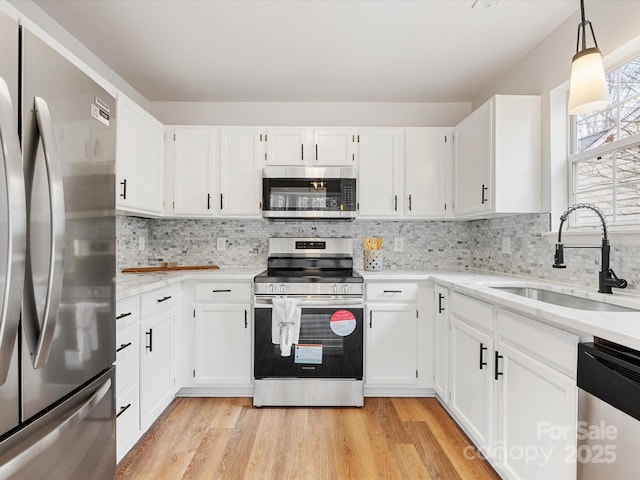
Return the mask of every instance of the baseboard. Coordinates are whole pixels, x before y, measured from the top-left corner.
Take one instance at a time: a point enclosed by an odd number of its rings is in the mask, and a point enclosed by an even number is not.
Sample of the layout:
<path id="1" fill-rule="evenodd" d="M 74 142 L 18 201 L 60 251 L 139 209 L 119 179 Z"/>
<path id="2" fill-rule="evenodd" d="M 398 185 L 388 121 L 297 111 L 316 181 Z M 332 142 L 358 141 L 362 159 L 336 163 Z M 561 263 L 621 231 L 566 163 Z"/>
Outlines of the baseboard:
<path id="1" fill-rule="evenodd" d="M 433 397 L 436 395 L 433 388 L 404 388 L 396 386 L 390 387 L 366 386 L 365 384 L 364 391 L 365 397 Z"/>
<path id="2" fill-rule="evenodd" d="M 253 386 L 237 387 L 239 386 L 214 386 L 206 387 L 184 387 L 179 390 L 176 396 L 181 397 L 253 397 Z"/>

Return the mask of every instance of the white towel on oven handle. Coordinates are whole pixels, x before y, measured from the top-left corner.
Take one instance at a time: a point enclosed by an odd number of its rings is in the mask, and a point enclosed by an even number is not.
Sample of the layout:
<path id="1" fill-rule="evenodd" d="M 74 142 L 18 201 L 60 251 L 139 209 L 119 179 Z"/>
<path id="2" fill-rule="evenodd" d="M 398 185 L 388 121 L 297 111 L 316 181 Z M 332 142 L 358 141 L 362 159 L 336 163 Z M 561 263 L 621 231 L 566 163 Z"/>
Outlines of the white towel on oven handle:
<path id="1" fill-rule="evenodd" d="M 272 344 L 280 344 L 281 356 L 290 356 L 292 345 L 298 343 L 299 339 L 301 310 L 298 306 L 298 300 L 291 297 L 277 297 L 272 300 Z"/>

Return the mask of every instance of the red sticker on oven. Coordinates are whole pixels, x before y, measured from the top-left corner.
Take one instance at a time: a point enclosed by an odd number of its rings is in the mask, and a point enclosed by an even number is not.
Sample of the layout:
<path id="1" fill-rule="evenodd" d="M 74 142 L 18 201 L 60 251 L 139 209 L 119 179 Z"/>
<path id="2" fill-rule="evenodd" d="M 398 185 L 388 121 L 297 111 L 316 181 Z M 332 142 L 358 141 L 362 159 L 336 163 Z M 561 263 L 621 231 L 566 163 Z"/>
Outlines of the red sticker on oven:
<path id="1" fill-rule="evenodd" d="M 332 314 L 330 318 L 330 327 L 334 333 L 340 336 L 347 336 L 351 334 L 355 330 L 356 326 L 356 320 L 355 316 L 351 311 L 345 310 L 338 310 Z"/>

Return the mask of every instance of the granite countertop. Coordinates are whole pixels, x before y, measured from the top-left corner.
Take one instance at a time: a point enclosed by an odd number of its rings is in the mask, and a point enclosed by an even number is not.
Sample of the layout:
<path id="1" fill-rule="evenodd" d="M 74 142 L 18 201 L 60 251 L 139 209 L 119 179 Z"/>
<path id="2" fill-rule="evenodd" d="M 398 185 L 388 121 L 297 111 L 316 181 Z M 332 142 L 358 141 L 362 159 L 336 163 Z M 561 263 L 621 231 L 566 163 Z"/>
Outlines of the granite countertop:
<path id="1" fill-rule="evenodd" d="M 119 273 L 116 277 L 116 299 L 119 300 L 132 296 L 141 294 L 161 287 L 189 280 L 212 281 L 252 281 L 254 277 L 265 269 L 265 267 L 226 267 L 222 266 L 219 270 L 202 270 L 143 273 Z"/>

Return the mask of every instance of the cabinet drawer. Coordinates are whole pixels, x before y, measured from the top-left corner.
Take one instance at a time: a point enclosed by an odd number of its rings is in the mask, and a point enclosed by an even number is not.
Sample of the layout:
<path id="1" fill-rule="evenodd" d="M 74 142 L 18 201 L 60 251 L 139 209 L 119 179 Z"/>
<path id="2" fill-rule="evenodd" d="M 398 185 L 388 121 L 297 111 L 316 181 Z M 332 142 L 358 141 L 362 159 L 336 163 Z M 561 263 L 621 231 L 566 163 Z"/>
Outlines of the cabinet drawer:
<path id="1" fill-rule="evenodd" d="M 146 317 L 160 312 L 167 311 L 175 307 L 179 295 L 180 289 L 179 284 L 157 289 L 145 294 L 141 295 L 141 316 Z"/>
<path id="2" fill-rule="evenodd" d="M 499 309 L 498 314 L 498 326 L 499 340 L 512 345 L 519 350 L 524 351 L 548 365 L 556 369 L 572 378 L 576 378 L 578 336 L 539 322 L 535 320 L 507 310 Z"/>
<path id="3" fill-rule="evenodd" d="M 116 320 L 118 321 L 118 325 L 123 324 L 129 324 L 137 322 L 140 318 L 140 296 L 134 296 L 117 301 L 116 308 Z"/>
<path id="4" fill-rule="evenodd" d="M 452 314 L 459 319 L 471 324 L 475 325 L 489 332 L 493 331 L 493 326 L 492 305 L 483 301 L 477 299 L 454 291 L 451 297 L 450 307 Z"/>
<path id="5" fill-rule="evenodd" d="M 118 329 L 116 340 L 116 396 L 134 384 L 138 385 L 139 359 L 139 332 L 138 325 L 136 324 L 123 329 Z"/>
<path id="6" fill-rule="evenodd" d="M 386 302 L 390 301 L 399 302 L 415 302 L 417 299 L 417 295 L 418 287 L 417 283 L 368 283 L 366 287 L 366 299 L 369 301 L 382 301 Z"/>
<path id="7" fill-rule="evenodd" d="M 201 282 L 196 284 L 195 289 L 195 300 L 199 303 L 246 303 L 251 301 L 251 283 L 207 282 Z"/>
<path id="8" fill-rule="evenodd" d="M 128 389 L 116 397 L 116 421 L 117 443 L 118 457 L 121 458 L 131 447 L 137 441 L 139 434 L 139 397 L 137 385 Z"/>

